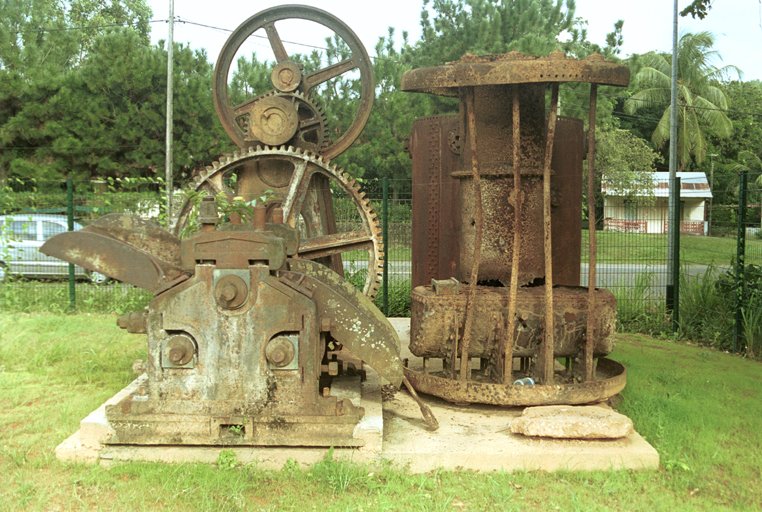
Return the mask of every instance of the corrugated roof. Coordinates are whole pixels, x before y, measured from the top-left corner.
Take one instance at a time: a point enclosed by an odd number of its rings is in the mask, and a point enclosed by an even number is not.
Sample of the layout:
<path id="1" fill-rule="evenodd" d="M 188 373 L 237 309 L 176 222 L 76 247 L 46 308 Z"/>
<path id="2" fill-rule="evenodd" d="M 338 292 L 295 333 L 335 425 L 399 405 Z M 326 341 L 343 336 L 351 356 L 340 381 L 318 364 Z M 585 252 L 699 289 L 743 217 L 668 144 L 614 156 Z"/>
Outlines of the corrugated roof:
<path id="1" fill-rule="evenodd" d="M 704 172 L 677 172 L 676 174 L 681 180 L 681 185 L 680 198 L 710 198 L 712 195 L 708 181 Z M 652 193 L 653 197 L 669 197 L 669 172 L 652 172 L 654 185 L 652 189 Z M 604 182 L 602 188 L 602 192 L 606 195 L 613 196 L 622 195 L 614 190 L 609 190 Z"/>

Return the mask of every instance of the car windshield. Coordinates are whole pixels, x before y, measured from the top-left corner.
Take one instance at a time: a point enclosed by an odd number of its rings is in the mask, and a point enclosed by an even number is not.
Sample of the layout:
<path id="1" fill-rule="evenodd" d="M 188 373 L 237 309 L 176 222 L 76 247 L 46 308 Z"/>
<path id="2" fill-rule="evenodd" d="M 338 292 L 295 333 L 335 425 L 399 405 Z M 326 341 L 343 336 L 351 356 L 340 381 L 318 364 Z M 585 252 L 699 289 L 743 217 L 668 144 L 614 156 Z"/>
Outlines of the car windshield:
<path id="1" fill-rule="evenodd" d="M 46 221 L 42 221 L 43 239 L 47 240 L 53 236 L 67 231 L 67 227 L 62 223 Z"/>
<path id="2" fill-rule="evenodd" d="M 22 240 L 36 240 L 37 236 L 37 227 L 35 221 L 25 220 L 15 220 L 10 223 L 9 229 L 15 239 Z"/>

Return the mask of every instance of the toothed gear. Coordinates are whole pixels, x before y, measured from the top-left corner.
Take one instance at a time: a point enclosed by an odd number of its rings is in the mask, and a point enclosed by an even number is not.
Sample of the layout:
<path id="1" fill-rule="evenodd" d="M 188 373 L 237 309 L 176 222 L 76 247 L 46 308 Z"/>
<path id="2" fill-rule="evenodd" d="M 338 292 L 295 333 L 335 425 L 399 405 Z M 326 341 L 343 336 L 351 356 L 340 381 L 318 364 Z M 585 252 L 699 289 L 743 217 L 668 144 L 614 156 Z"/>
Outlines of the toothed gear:
<path id="1" fill-rule="evenodd" d="M 272 96 L 284 98 L 292 102 L 296 108 L 299 122 L 295 135 L 287 144 L 292 147 L 298 148 L 316 153 L 320 153 L 328 147 L 330 143 L 328 136 L 327 116 L 324 111 L 313 98 L 309 98 L 298 92 L 286 92 L 270 91 L 266 93 L 235 107 L 235 111 L 240 112 L 246 107 L 254 105 L 257 101 Z M 235 118 L 236 123 L 243 132 L 249 133 L 249 113 L 242 113 Z M 261 141 L 251 141 L 251 147 L 261 145 Z"/>
<path id="2" fill-rule="evenodd" d="M 366 250 L 368 255 L 368 270 L 363 287 L 363 293 L 372 298 L 376 296 L 382 277 L 384 252 L 379 220 L 365 194 L 354 179 L 344 171 L 316 154 L 296 148 L 282 146 L 278 148 L 262 147 L 248 148 L 223 157 L 212 165 L 198 171 L 191 185 L 192 190 L 213 195 L 223 192 L 230 197 L 241 196 L 245 200 L 258 199 L 271 193 L 265 204 L 269 207 L 278 205 L 283 208 L 284 222 L 300 230 L 299 258 L 319 260 L 333 267 L 337 260 L 325 260 L 349 251 Z M 340 188 L 352 200 L 363 228 L 353 231 L 337 232 L 333 215 L 331 191 L 327 184 Z M 195 204 L 187 199 L 180 209 L 174 230 L 175 234 L 184 233 Z M 228 183 L 236 183 L 235 190 Z M 229 179 L 235 174 L 235 180 Z"/>
<path id="3" fill-rule="evenodd" d="M 287 93 L 296 83 L 296 90 L 308 98 L 329 90 L 331 81 L 348 74 L 345 78 L 355 80 L 356 88 L 352 98 L 356 106 L 353 117 L 346 128 L 334 134 L 329 143 L 318 151 L 325 159 L 333 159 L 348 149 L 361 133 L 369 118 L 374 98 L 375 88 L 371 61 L 358 36 L 341 20 L 318 8 L 300 5 L 282 5 L 266 9 L 248 19 L 235 29 L 223 46 L 215 65 L 212 86 L 212 96 L 216 112 L 225 131 L 240 149 L 257 144 L 246 131 L 242 130 L 235 118 L 245 113 L 244 111 L 251 103 L 247 102 L 234 108 L 230 103 L 228 77 L 239 50 L 246 40 L 257 31 L 264 29 L 276 62 L 275 68 L 276 76 L 270 78 L 274 89 Z M 333 32 L 334 37 L 342 40 L 347 53 L 341 60 L 303 74 L 295 54 L 290 56 L 276 28 L 282 20 L 300 19 L 322 26 Z M 298 70 L 291 79 L 283 81 L 276 75 L 278 68 Z"/>

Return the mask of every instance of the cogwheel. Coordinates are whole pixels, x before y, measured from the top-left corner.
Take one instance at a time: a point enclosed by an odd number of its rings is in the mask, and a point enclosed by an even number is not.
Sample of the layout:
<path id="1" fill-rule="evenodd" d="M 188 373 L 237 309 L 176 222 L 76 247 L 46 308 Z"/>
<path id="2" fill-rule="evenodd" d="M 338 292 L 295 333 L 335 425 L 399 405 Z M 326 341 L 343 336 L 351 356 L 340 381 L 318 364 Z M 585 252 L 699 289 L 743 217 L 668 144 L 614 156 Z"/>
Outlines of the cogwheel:
<path id="1" fill-rule="evenodd" d="M 270 212 L 276 205 L 283 208 L 284 221 L 300 231 L 300 242 L 297 257 L 319 261 L 340 273 L 344 272 L 341 254 L 349 252 L 367 252 L 367 262 L 353 260 L 359 275 L 367 269 L 362 292 L 372 298 L 376 295 L 382 277 L 384 252 L 379 221 L 366 196 L 354 179 L 347 173 L 318 155 L 296 148 L 282 146 L 278 148 L 263 147 L 248 148 L 223 157 L 212 165 L 198 172 L 190 186 L 192 191 L 214 195 L 224 193 L 229 197 L 240 196 L 246 201 L 263 201 Z M 173 232 L 186 234 L 194 216 L 194 201 L 186 200 L 181 209 Z M 338 192 L 343 192 L 349 200 L 338 197 Z M 336 211 L 341 212 L 341 218 L 337 218 Z"/>
<path id="2" fill-rule="evenodd" d="M 296 107 L 298 125 L 295 134 L 288 143 L 292 147 L 307 150 L 316 153 L 320 153 L 329 146 L 327 119 L 325 112 L 316 102 L 297 91 L 289 92 L 270 91 L 235 107 L 235 111 L 239 113 L 235 118 L 235 122 L 244 133 L 250 133 L 249 126 L 250 121 L 249 108 L 264 98 L 273 97 L 285 98 Z M 249 140 L 251 146 L 262 145 L 261 141 Z"/>

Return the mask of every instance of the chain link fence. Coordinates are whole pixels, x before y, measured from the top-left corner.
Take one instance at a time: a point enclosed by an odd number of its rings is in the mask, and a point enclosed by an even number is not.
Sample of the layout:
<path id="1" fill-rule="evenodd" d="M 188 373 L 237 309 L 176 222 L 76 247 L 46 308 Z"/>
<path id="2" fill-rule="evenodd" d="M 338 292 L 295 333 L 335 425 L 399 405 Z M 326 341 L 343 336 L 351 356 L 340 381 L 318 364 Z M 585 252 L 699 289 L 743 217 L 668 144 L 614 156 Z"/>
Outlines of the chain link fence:
<path id="1" fill-rule="evenodd" d="M 75 267 L 71 278 L 69 265 L 42 255 L 38 249 L 48 237 L 68 229 L 67 212 L 72 212 L 77 230 L 107 213 L 131 213 L 163 223 L 163 181 L 126 179 L 75 183 L 67 195 L 66 182 L 42 183 L 10 183 L 2 187 L 0 239 L 0 311 L 46 311 L 123 312 L 142 308 L 150 299 L 150 294 L 127 284 L 104 280 L 101 276 Z M 707 340 L 721 348 L 759 352 L 762 338 L 762 223 L 760 212 L 762 188 L 754 179 L 737 194 L 741 205 L 714 205 L 710 197 L 682 196 L 679 207 L 680 234 L 677 264 L 680 270 L 678 330 L 691 339 Z M 618 298 L 620 323 L 625 330 L 668 331 L 672 312 L 668 306 L 669 265 L 668 258 L 668 210 L 666 197 L 657 197 L 643 204 L 611 196 L 603 201 L 597 235 L 597 286 L 610 289 Z M 384 284 L 375 301 L 388 316 L 409 315 L 411 283 L 412 194 L 410 180 L 364 181 L 363 188 L 382 224 L 386 258 Z M 359 221 L 346 204 L 347 198 L 335 200 L 337 226 L 343 231 L 353 230 Z M 344 272 L 350 277 L 367 270 L 367 260 L 351 252 L 343 255 Z M 582 229 L 581 285 L 587 285 L 588 232 Z"/>

